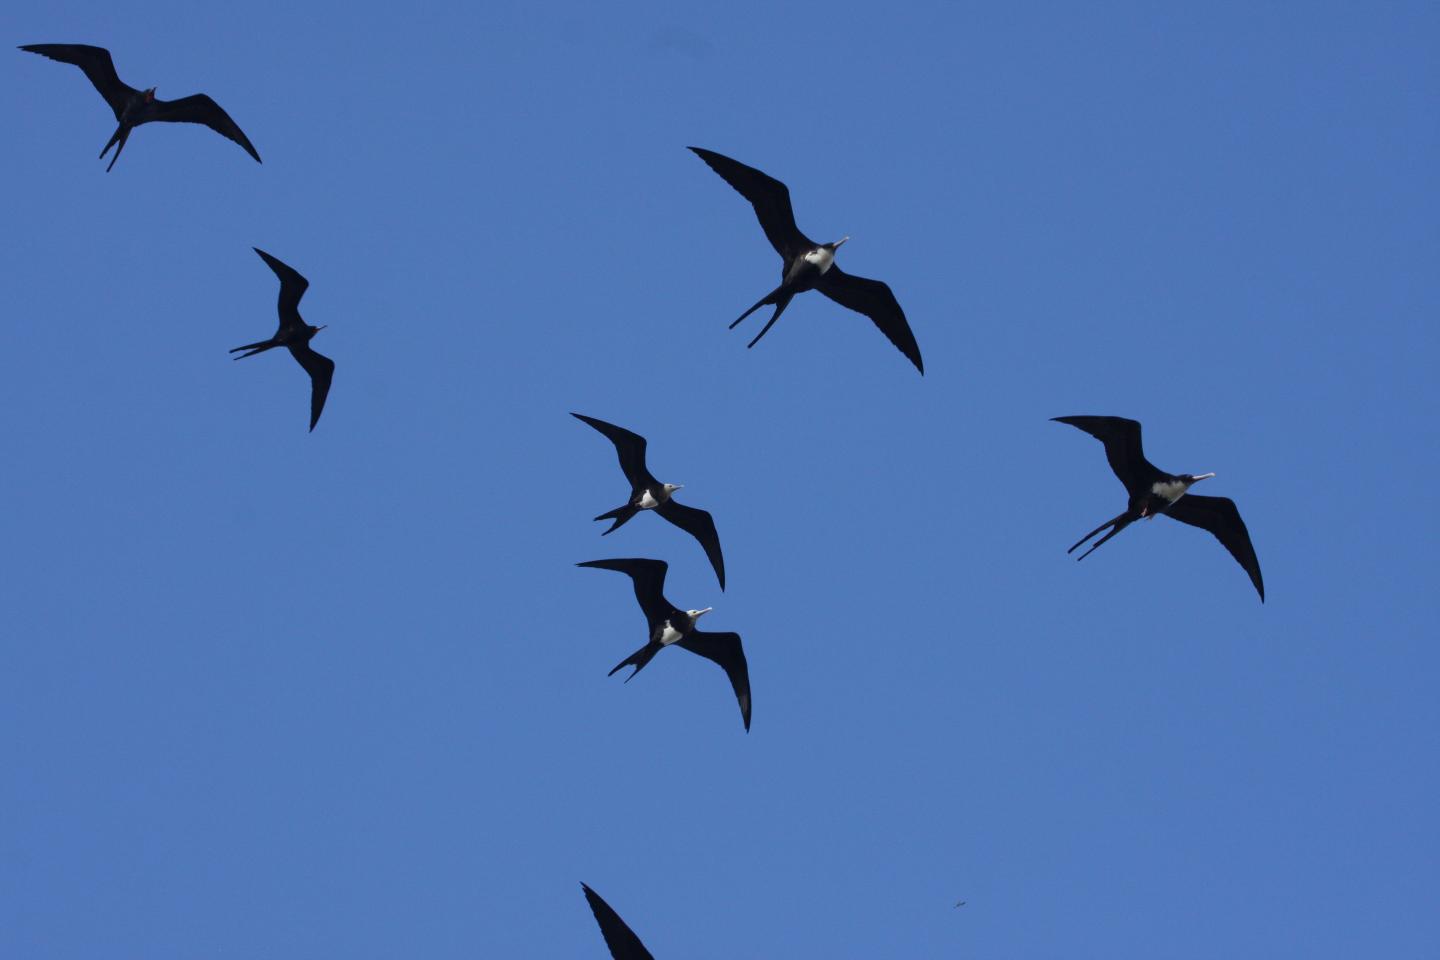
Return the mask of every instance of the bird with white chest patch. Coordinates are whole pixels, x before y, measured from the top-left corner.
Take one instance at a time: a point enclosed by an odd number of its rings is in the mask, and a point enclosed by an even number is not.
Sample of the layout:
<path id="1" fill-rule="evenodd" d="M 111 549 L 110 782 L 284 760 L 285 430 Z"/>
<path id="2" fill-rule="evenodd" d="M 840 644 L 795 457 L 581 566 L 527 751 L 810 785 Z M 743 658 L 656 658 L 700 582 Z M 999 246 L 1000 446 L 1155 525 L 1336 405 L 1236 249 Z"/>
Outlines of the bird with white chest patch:
<path id="1" fill-rule="evenodd" d="M 886 283 L 847 274 L 835 265 L 835 251 L 850 238 L 846 236 L 832 243 L 817 244 L 802 233 L 796 224 L 787 185 L 762 172 L 723 155 L 701 148 L 689 148 L 751 204 L 766 236 L 783 261 L 781 284 L 743 313 L 729 326 L 733 328 L 764 305 L 774 305 L 775 311 L 748 347 L 753 347 L 776 322 L 796 294 L 813 289 L 846 308 L 864 314 L 923 375 L 923 362 L 918 345 L 898 301 Z"/>
<path id="2" fill-rule="evenodd" d="M 672 495 L 684 485 L 658 482 L 646 466 L 646 439 L 633 432 L 598 419 L 573 412 L 574 417 L 591 426 L 610 440 L 616 449 L 622 471 L 631 485 L 631 495 L 626 504 L 598 516 L 594 520 L 613 520 L 612 524 L 602 535 L 609 535 L 641 511 L 652 510 L 661 517 L 695 537 L 704 550 L 714 570 L 721 588 L 725 588 L 724 560 L 713 519 L 708 512 L 675 502 Z"/>
<path id="3" fill-rule="evenodd" d="M 736 632 L 714 633 L 697 630 L 696 624 L 700 617 L 711 612 L 712 608 L 682 610 L 668 601 L 662 593 L 668 566 L 664 561 L 639 558 L 617 558 L 581 562 L 577 566 L 611 570 L 628 575 L 632 581 L 636 598 L 647 619 L 648 639 L 645 645 L 611 669 L 610 676 L 627 665 L 635 668 L 626 681 L 632 679 L 662 650 L 671 645 L 677 645 L 714 662 L 725 669 L 740 708 L 745 729 L 750 729 L 751 699 L 747 662 L 740 637 Z"/>
<path id="4" fill-rule="evenodd" d="M 1161 514 L 1211 532 L 1247 572 L 1263 603 L 1264 586 L 1258 561 L 1246 527 L 1233 500 L 1190 494 L 1189 489 L 1200 481 L 1213 478 L 1215 474 L 1170 474 L 1158 469 L 1145 458 L 1141 442 L 1141 425 L 1135 420 L 1110 416 L 1066 416 L 1051 419 L 1076 427 L 1103 442 L 1109 464 L 1128 492 L 1129 502 L 1124 512 L 1099 526 L 1075 543 L 1067 552 L 1072 552 L 1098 534 L 1109 529 L 1077 559 L 1081 560 L 1133 522 Z"/>

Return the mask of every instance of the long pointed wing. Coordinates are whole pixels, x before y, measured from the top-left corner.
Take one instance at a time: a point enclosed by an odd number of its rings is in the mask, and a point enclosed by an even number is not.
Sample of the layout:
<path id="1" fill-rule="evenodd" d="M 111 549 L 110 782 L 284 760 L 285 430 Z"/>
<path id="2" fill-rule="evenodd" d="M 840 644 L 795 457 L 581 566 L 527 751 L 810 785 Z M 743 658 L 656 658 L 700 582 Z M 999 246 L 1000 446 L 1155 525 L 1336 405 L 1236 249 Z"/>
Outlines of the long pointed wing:
<path id="1" fill-rule="evenodd" d="M 258 153 L 248 138 L 234 121 L 212 98 L 204 94 L 197 94 L 171 101 L 155 100 L 149 119 L 164 122 L 185 122 L 203 124 L 241 146 L 258 162 L 262 162 Z"/>
<path id="2" fill-rule="evenodd" d="M 631 577 L 637 601 L 651 625 L 669 617 L 674 608 L 663 596 L 663 588 L 668 566 L 664 561 L 639 558 L 616 558 L 580 562 L 577 566 L 611 570 L 624 573 Z"/>
<path id="3" fill-rule="evenodd" d="M 20 49 L 41 55 L 56 61 L 78 66 L 110 106 L 118 121 L 128 100 L 140 92 L 125 84 L 119 79 L 109 51 L 101 47 L 79 44 L 33 44 L 20 46 Z"/>
<path id="4" fill-rule="evenodd" d="M 582 883 L 582 888 L 609 950 L 614 960 L 654 960 L 638 937 L 609 905 L 587 885 Z"/>
<path id="5" fill-rule="evenodd" d="M 719 664 L 727 673 L 740 708 L 746 732 L 750 729 L 751 713 L 751 697 L 747 663 L 740 637 L 737 633 L 711 633 L 694 630 L 676 642 L 679 646 Z"/>
<path id="6" fill-rule="evenodd" d="M 1208 531 L 1216 537 L 1248 574 L 1263 603 L 1265 594 L 1259 563 L 1246 527 L 1233 501 L 1225 498 L 1186 494 L 1164 511 L 1167 515 L 1182 522 Z"/>
<path id="7" fill-rule="evenodd" d="M 750 202 L 769 241 L 777 252 L 788 261 L 817 245 L 803 234 L 796 225 L 788 189 L 786 185 L 756 169 L 712 151 L 692 146 L 688 147 L 738 192 Z"/>
<path id="8" fill-rule="evenodd" d="M 883 282 L 846 274 L 833 264 L 816 282 L 816 289 L 840 305 L 869 317 L 880 330 L 916 367 L 923 376 L 923 363 L 918 345 L 898 302 L 888 285 Z"/>
<path id="9" fill-rule="evenodd" d="M 288 326 L 297 326 L 303 323 L 298 311 L 298 305 L 308 287 L 308 280 L 291 267 L 259 248 L 252 248 L 261 257 L 277 276 L 281 283 L 277 308 L 279 313 L 281 330 Z"/>
<path id="10" fill-rule="evenodd" d="M 724 563 L 717 532 L 711 514 L 705 511 L 680 504 L 672 499 L 655 508 L 655 512 L 670 522 L 696 538 L 703 548 L 717 576 L 722 591 L 725 587 Z"/>
<path id="11" fill-rule="evenodd" d="M 288 346 L 291 354 L 310 376 L 312 383 L 310 430 L 313 431 L 323 409 L 331 384 L 335 365 L 332 360 L 314 351 L 306 343 Z"/>
<path id="12" fill-rule="evenodd" d="M 598 419 L 577 413 L 571 413 L 574 417 L 588 424 L 608 438 L 615 446 L 622 472 L 634 488 L 658 483 L 646 468 L 646 448 L 647 442 L 644 437 L 625 429 Z"/>
<path id="13" fill-rule="evenodd" d="M 1150 463 L 1143 455 L 1140 423 L 1126 418 L 1107 416 L 1065 416 L 1051 419 L 1074 426 L 1104 443 L 1108 463 L 1131 495 L 1147 491 L 1155 480 L 1163 478 L 1165 474 Z"/>

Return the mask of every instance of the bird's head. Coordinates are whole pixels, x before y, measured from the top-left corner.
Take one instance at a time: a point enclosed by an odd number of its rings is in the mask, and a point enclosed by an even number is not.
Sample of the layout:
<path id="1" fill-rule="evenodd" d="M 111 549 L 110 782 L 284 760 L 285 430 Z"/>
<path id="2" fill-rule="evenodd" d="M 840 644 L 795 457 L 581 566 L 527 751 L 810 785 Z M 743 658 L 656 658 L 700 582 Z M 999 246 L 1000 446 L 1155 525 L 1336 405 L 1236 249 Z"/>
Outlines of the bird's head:
<path id="1" fill-rule="evenodd" d="M 712 611 L 714 607 L 709 607 L 699 610 L 690 610 L 686 611 L 688 616 L 694 621 L 705 614 Z"/>
<path id="2" fill-rule="evenodd" d="M 684 485 L 678 484 L 665 483 L 661 485 L 666 494 L 672 494 L 676 491 L 683 488 Z"/>
<path id="3" fill-rule="evenodd" d="M 321 325 L 317 326 L 311 325 L 307 325 L 309 331 L 309 335 L 312 339 L 319 332 L 327 327 L 329 325 Z"/>
<path id="4" fill-rule="evenodd" d="M 156 98 L 156 87 L 152 87 L 144 90 L 144 99 L 146 103 L 152 103 Z"/>
<path id="5" fill-rule="evenodd" d="M 828 249 L 833 252 L 851 238 L 847 235 L 832 243 L 823 245 Z"/>

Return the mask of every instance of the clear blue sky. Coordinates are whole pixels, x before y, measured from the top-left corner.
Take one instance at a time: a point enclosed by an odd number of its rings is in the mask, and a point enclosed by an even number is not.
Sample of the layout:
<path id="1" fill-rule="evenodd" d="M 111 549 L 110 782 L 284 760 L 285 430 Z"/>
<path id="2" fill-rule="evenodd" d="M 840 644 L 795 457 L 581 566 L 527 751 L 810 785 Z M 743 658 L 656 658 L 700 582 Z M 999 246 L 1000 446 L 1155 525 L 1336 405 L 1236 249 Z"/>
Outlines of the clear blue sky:
<path id="1" fill-rule="evenodd" d="M 112 174 L 96 158 L 114 122 L 79 70 L 16 51 L 0 56 L 6 348 L 0 355 L 0 956 L 21 958 L 604 957 L 578 882 L 589 882 L 665 958 L 1435 957 L 1440 944 L 1436 469 L 1440 15 L 1432 4 L 882 5 L 563 4 L 12 4 L 0 19 L 9 43 L 84 42 L 111 47 L 121 78 L 167 97 L 209 92 L 250 135 L 265 164 L 202 128 L 154 125 L 137 130 Z M 744 202 L 684 147 L 728 153 L 789 183 L 802 229 L 822 240 L 849 234 L 844 269 L 891 283 L 927 360 L 923 379 L 864 319 L 808 293 L 753 351 L 726 324 L 775 283 L 779 264 Z M 1124 504 L 1097 442 L 1048 418 L 1066 413 L 1134 416 L 1162 469 L 1219 474 L 1204 492 L 1238 502 L 1264 566 L 1268 603 L 1207 534 L 1164 519 L 1135 526 L 1078 566 L 1064 548 Z M 670 560 L 669 598 L 744 636 L 754 685 L 754 728 L 747 737 L 719 669 L 668 650 L 628 686 L 605 672 L 644 640 L 644 622 L 623 579 L 572 564 L 611 555 Z M 615 421 L 649 437 L 653 471 L 715 516 L 729 569 L 723 595 L 693 539 L 648 515 L 604 539 L 591 519 L 627 494 L 610 446 L 569 411 Z M 308 435 L 305 375 L 283 353 L 232 363 L 226 350 L 274 331 L 277 282 L 250 246 L 272 251 L 312 281 L 302 309 L 338 368 L 325 417 Z"/>

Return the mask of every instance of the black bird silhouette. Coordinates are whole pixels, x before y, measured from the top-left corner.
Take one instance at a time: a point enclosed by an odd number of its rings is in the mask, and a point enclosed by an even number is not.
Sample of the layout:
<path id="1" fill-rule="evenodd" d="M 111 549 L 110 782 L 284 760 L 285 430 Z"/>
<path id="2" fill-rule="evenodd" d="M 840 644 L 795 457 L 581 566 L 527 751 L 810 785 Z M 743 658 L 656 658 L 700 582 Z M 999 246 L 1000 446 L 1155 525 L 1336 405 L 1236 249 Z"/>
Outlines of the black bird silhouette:
<path id="1" fill-rule="evenodd" d="M 866 315 L 923 375 L 923 363 L 918 345 L 898 302 L 887 284 L 843 273 L 834 262 L 836 249 L 850 237 L 819 245 L 801 233 L 796 224 L 787 186 L 760 171 L 712 151 L 693 146 L 689 148 L 752 204 L 768 240 L 784 261 L 781 284 L 746 311 L 730 325 L 732 329 L 761 306 L 774 304 L 774 313 L 747 347 L 753 347 L 771 328 L 796 294 L 813 288 L 848 309 Z"/>
<path id="2" fill-rule="evenodd" d="M 119 79 L 109 51 L 101 47 L 79 44 L 31 44 L 18 48 L 61 62 L 76 65 L 81 69 L 112 109 L 119 125 L 101 153 L 100 159 L 115 145 L 115 153 L 106 169 L 112 169 L 135 126 L 154 121 L 201 123 L 242 146 L 258 163 L 262 159 L 242 130 L 218 104 L 205 94 L 196 94 L 172 101 L 156 99 L 154 87 L 141 91 L 127 85 Z"/>
<path id="3" fill-rule="evenodd" d="M 652 956 L 637 936 L 610 906 L 606 901 L 582 882 L 583 891 L 598 924 L 608 948 L 614 960 L 653 960 Z"/>
<path id="4" fill-rule="evenodd" d="M 625 505 L 598 516 L 594 520 L 614 520 L 613 524 L 601 535 L 607 535 L 617 529 L 642 510 L 651 510 L 697 539 L 712 564 L 722 590 L 725 586 L 724 562 L 718 537 L 712 517 L 708 512 L 683 505 L 673 500 L 673 493 L 684 485 L 657 482 L 646 466 L 646 439 L 632 432 L 601 420 L 572 412 L 574 417 L 590 425 L 609 439 L 615 445 L 622 471 L 632 487 L 631 496 Z"/>
<path id="5" fill-rule="evenodd" d="M 1109 465 L 1129 493 L 1128 509 L 1084 536 L 1066 552 L 1072 552 L 1105 529 L 1111 528 L 1077 559 L 1082 560 L 1101 545 L 1136 520 L 1161 514 L 1211 532 L 1246 571 L 1264 603 L 1264 586 L 1259 564 L 1246 527 L 1231 499 L 1187 494 L 1188 489 L 1199 480 L 1215 477 L 1214 473 L 1198 475 L 1165 473 L 1154 466 L 1143 455 L 1140 423 L 1126 418 L 1106 416 L 1065 416 L 1051 419 L 1076 427 L 1103 442 Z"/>
<path id="6" fill-rule="evenodd" d="M 645 645 L 613 668 L 609 676 L 628 665 L 635 668 L 625 682 L 631 680 L 666 646 L 674 644 L 715 662 L 726 671 L 739 705 L 746 731 L 751 725 L 751 698 L 747 664 L 740 637 L 737 633 L 709 633 L 695 629 L 696 620 L 713 609 L 681 610 L 664 598 L 663 588 L 668 566 L 665 562 L 651 559 L 618 558 L 581 562 L 577 566 L 612 570 L 626 574 L 632 579 L 636 598 L 647 619 L 649 638 Z"/>
<path id="7" fill-rule="evenodd" d="M 233 348 L 229 352 L 242 354 L 232 359 L 239 360 L 283 345 L 309 375 L 312 381 L 310 431 L 313 431 L 323 409 L 331 384 L 335 365 L 332 360 L 313 351 L 309 345 L 310 340 L 327 325 L 313 326 L 304 322 L 298 311 L 298 304 L 309 284 L 305 278 L 292 268 L 259 248 L 252 248 L 270 266 L 281 282 L 278 304 L 280 323 L 276 334 L 270 339 Z"/>

